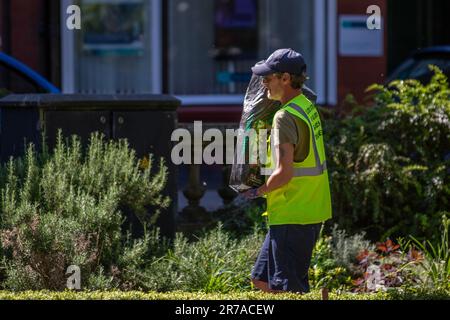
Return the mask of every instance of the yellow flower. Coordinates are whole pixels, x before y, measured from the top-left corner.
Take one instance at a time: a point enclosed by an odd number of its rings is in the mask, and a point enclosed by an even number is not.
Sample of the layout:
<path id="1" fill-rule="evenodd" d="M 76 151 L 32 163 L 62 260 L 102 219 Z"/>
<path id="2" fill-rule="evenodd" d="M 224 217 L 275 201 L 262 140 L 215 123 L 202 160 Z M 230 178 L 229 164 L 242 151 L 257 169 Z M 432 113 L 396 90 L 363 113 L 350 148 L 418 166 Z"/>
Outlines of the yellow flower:
<path id="1" fill-rule="evenodd" d="M 139 168 L 144 170 L 148 168 L 149 166 L 149 160 L 147 156 L 144 156 L 144 158 L 140 160 Z"/>

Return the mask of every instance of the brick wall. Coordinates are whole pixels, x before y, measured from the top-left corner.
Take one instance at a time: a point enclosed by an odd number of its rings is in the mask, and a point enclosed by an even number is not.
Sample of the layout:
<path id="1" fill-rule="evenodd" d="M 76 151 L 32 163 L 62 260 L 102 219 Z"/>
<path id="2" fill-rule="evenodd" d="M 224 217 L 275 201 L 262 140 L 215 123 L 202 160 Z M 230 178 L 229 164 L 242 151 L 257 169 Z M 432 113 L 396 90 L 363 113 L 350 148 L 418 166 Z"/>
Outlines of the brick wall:
<path id="1" fill-rule="evenodd" d="M 46 47 L 48 42 L 45 36 L 45 0 L 12 0 L 10 10 L 11 10 L 10 19 L 10 54 L 19 60 L 23 62 L 38 72 L 46 76 L 48 72 L 47 67 Z"/>
<path id="2" fill-rule="evenodd" d="M 9 50 L 8 45 L 8 35 L 6 32 L 9 21 L 8 22 L 7 4 L 5 0 L 0 0 L 0 51 L 1 51 L 5 52 Z"/>
<path id="3" fill-rule="evenodd" d="M 338 102 L 342 102 L 347 94 L 352 93 L 360 102 L 365 95 L 364 91 L 371 83 L 382 83 L 386 77 L 387 67 L 387 7 L 387 0 L 338 0 L 338 22 L 339 20 L 339 15 L 346 14 L 365 15 L 369 5 L 378 5 L 381 10 L 381 14 L 383 18 L 384 42 L 384 54 L 380 57 L 345 57 L 339 56 L 339 51 L 337 60 L 338 68 Z M 339 31 L 337 33 L 339 38 Z"/>
<path id="4" fill-rule="evenodd" d="M 60 43 L 59 0 L 0 0 L 0 36 L 8 41 L 3 41 L 3 46 L 0 50 L 6 52 L 35 70 L 55 85 L 60 87 Z"/>

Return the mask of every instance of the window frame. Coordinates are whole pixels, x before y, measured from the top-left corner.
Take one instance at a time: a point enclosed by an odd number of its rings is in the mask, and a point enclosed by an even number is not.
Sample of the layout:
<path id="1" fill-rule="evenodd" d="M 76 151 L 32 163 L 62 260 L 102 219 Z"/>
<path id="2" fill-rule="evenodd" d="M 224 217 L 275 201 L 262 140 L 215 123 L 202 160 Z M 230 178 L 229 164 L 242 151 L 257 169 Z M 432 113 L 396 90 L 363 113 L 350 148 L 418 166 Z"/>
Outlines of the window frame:
<path id="1" fill-rule="evenodd" d="M 75 33 L 78 30 L 69 30 L 66 26 L 66 21 L 68 17 L 66 11 L 69 6 L 73 4 L 80 4 L 79 0 L 75 1 L 71 0 L 61 0 L 60 14 L 61 38 L 62 66 L 61 70 L 62 88 L 62 93 L 74 93 L 78 90 L 75 87 L 75 51 Z M 162 66 L 162 32 L 162 0 L 143 0 L 149 1 L 150 13 L 150 31 L 152 53 L 151 58 L 151 69 L 147 71 L 152 73 L 152 78 L 151 93 L 156 94 L 162 94 L 163 71 Z M 83 12 L 81 12 L 81 21 L 83 21 Z M 83 27 L 82 22 L 80 27 Z"/>

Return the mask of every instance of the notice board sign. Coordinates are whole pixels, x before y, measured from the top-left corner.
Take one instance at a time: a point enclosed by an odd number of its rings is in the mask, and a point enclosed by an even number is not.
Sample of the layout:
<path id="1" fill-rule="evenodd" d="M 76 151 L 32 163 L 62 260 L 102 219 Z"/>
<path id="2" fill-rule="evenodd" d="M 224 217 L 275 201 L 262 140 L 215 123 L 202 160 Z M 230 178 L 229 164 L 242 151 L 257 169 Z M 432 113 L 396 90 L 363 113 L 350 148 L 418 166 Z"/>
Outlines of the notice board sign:
<path id="1" fill-rule="evenodd" d="M 382 57 L 384 52 L 383 21 L 381 19 L 381 29 L 369 29 L 367 26 L 368 15 L 339 15 L 339 56 L 364 57 Z"/>

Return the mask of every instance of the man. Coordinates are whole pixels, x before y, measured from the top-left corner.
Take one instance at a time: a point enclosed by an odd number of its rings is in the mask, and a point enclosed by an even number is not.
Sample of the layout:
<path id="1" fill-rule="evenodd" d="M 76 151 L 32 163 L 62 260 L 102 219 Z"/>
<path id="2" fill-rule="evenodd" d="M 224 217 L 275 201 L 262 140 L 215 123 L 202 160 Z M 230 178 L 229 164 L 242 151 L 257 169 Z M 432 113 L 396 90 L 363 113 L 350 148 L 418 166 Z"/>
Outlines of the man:
<path id="1" fill-rule="evenodd" d="M 252 281 L 257 288 L 267 292 L 296 292 L 305 293 L 309 291 L 308 272 L 313 249 L 319 234 L 322 223 L 331 217 L 331 202 L 328 175 L 326 168 L 324 145 L 320 117 L 314 105 L 306 98 L 301 89 L 306 79 L 306 66 L 302 55 L 291 49 L 278 49 L 264 63 L 255 65 L 252 69 L 253 73 L 263 77 L 263 84 L 266 88 L 269 99 L 280 101 L 282 106 L 273 119 L 272 127 L 276 133 L 271 137 L 275 150 L 275 168 L 266 181 L 261 187 L 247 191 L 244 196 L 250 199 L 262 196 L 266 196 L 269 230 L 252 272 Z M 268 151 L 269 158 L 272 151 L 269 142 Z"/>

